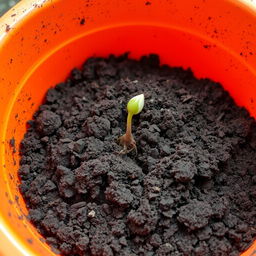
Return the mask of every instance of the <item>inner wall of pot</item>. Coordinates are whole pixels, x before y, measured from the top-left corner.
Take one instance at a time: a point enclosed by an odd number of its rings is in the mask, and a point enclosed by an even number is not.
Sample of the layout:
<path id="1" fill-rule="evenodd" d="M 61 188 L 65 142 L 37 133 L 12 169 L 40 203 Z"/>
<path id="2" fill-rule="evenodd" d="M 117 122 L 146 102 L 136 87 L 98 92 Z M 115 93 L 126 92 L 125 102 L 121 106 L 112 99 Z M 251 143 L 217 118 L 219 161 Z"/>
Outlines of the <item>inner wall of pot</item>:
<path id="1" fill-rule="evenodd" d="M 39 255 L 49 255 L 53 254 L 42 241 L 36 230 L 26 219 L 27 212 L 24 201 L 19 192 L 17 186 L 19 182 L 17 174 L 19 166 L 19 159 L 18 148 L 26 130 L 26 122 L 31 119 L 33 114 L 42 102 L 47 89 L 66 79 L 72 68 L 81 66 L 89 56 L 100 56 L 105 57 L 111 54 L 119 55 L 129 51 L 131 58 L 139 58 L 143 55 L 151 53 L 159 54 L 161 63 L 186 68 L 190 67 L 198 78 L 203 78 L 207 77 L 223 84 L 224 88 L 228 91 L 238 104 L 246 107 L 252 115 L 256 116 L 256 111 L 254 101 L 256 101 L 255 71 L 244 62 L 242 58 L 218 42 L 199 34 L 195 34 L 191 31 L 185 31 L 177 27 L 166 27 L 130 24 L 123 26 L 114 27 L 83 34 L 64 43 L 56 49 L 52 49 L 32 67 L 28 70 L 12 98 L 5 121 L 6 127 L 4 159 L 6 184 L 5 188 L 9 203 L 6 208 L 7 225 L 11 226 L 17 240 L 26 247 L 28 246 Z M 15 139 L 16 152 L 9 144 L 11 138 Z M 253 245 L 246 255 L 256 249 L 256 244 Z"/>

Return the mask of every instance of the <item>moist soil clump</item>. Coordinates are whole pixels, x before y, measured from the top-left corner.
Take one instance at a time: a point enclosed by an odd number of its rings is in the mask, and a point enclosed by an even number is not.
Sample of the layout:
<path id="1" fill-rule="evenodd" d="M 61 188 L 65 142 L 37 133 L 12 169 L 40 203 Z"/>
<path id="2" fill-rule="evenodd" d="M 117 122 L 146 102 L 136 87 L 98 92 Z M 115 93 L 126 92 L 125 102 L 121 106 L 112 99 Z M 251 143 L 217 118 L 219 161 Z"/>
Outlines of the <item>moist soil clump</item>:
<path id="1" fill-rule="evenodd" d="M 29 127 L 20 147 L 21 157 L 19 175 L 21 180 L 20 189 L 29 210 L 29 218 L 52 248 L 63 255 L 126 256 L 144 255 L 197 256 L 236 256 L 249 247 L 256 235 L 256 124 L 245 109 L 237 106 L 226 91 L 218 84 L 206 79 L 197 80 L 191 71 L 160 65 L 158 57 L 154 55 L 143 57 L 138 61 L 128 59 L 127 54 L 119 57 L 99 58 L 89 58 L 81 70 L 74 69 L 69 79 L 48 91 L 44 102 L 29 123 Z M 126 104 L 131 97 L 141 93 L 145 93 L 145 106 L 142 112 L 133 118 L 133 134 L 137 143 L 138 153 L 132 152 L 127 155 L 118 154 L 122 148 L 116 141 L 125 132 L 126 118 Z"/>

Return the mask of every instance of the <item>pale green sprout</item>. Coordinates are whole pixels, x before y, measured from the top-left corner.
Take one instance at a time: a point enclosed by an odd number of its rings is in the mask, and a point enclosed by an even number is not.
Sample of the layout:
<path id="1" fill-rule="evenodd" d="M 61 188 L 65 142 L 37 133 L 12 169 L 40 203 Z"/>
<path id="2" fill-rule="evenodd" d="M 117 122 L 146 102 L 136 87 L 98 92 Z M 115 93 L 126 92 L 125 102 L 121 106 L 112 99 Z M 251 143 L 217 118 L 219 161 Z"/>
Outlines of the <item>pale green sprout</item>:
<path id="1" fill-rule="evenodd" d="M 127 120 L 126 133 L 122 136 L 119 139 L 119 143 L 123 146 L 123 150 L 120 151 L 120 154 L 126 154 L 134 150 L 137 152 L 136 142 L 135 141 L 132 134 L 132 119 L 133 115 L 139 114 L 142 110 L 144 106 L 144 94 L 140 94 L 130 99 L 127 105 L 127 109 L 128 113 Z"/>

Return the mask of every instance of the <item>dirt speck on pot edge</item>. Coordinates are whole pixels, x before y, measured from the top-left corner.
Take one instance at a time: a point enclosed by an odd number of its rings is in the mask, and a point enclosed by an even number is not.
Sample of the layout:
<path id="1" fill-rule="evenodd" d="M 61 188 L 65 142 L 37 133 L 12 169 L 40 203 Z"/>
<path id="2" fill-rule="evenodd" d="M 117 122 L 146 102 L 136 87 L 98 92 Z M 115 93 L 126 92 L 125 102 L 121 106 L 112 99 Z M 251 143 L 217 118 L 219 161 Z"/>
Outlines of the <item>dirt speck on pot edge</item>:
<path id="1" fill-rule="evenodd" d="M 221 255 L 233 256 L 238 255 L 247 248 L 256 236 L 256 203 L 256 162 L 255 158 L 256 144 L 256 125 L 245 109 L 237 107 L 228 94 L 219 85 L 207 79 L 197 80 L 190 71 L 160 65 L 157 55 L 142 57 L 140 61 L 129 60 L 126 55 L 118 57 L 111 56 L 107 59 L 97 58 L 88 59 L 82 70 L 73 69 L 70 79 L 47 92 L 44 103 L 35 114 L 21 145 L 21 157 L 19 174 L 21 179 L 20 189 L 29 210 L 29 218 L 45 238 L 47 243 L 65 255 L 130 255 L 213 256 Z M 115 140 L 124 132 L 126 119 L 125 107 L 128 100 L 139 93 L 145 93 L 145 106 L 140 115 L 134 116 L 133 133 L 137 142 L 138 154 L 129 154 L 123 157 L 117 154 L 121 149 Z"/>

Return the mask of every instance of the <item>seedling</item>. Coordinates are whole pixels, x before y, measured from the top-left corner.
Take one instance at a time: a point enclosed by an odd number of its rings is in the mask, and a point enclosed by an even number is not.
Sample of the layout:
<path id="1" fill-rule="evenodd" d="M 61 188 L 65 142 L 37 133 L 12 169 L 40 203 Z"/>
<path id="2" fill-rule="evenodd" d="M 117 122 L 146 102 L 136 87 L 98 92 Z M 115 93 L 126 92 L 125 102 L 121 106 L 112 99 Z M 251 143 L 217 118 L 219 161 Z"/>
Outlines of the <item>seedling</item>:
<path id="1" fill-rule="evenodd" d="M 123 148 L 120 152 L 120 154 L 126 154 L 132 151 L 133 150 L 135 150 L 137 155 L 137 150 L 136 143 L 133 137 L 132 132 L 132 121 L 133 115 L 139 114 L 142 110 L 144 106 L 144 94 L 140 94 L 130 99 L 127 105 L 127 109 L 128 113 L 127 120 L 126 133 L 118 139 L 119 143 L 123 146 Z"/>

